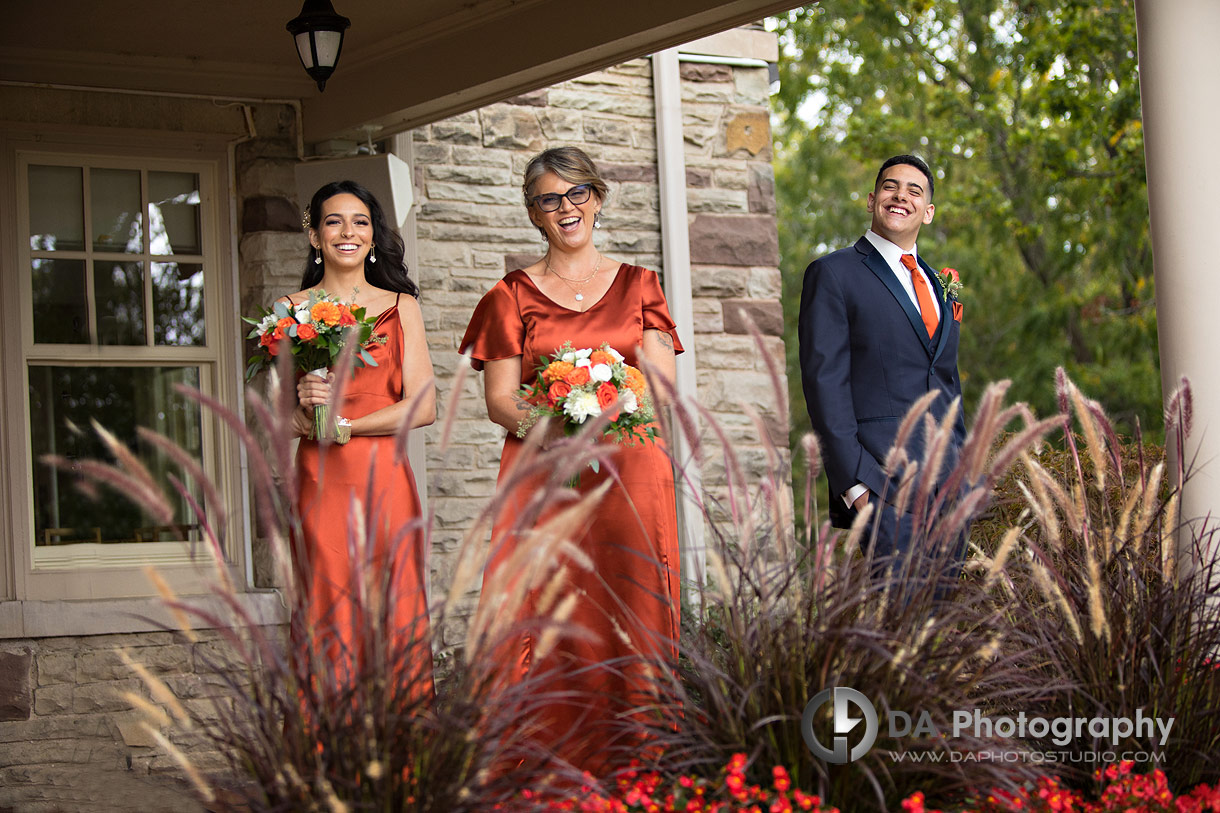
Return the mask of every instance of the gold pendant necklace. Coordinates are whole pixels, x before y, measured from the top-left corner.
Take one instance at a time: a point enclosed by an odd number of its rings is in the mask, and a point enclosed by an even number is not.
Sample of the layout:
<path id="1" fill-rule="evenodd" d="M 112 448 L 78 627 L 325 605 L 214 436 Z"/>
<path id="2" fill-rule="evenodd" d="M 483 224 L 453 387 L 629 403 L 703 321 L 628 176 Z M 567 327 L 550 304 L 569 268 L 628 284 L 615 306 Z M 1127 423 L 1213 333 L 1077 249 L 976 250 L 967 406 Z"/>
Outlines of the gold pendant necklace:
<path id="1" fill-rule="evenodd" d="M 573 282 L 582 285 L 593 279 L 598 272 L 603 256 L 599 251 L 598 259 L 591 273 L 586 277 L 582 279 L 567 278 L 557 273 L 549 263 L 549 253 L 544 258 L 544 262 L 546 269 L 569 287 L 574 293 L 574 298 L 576 302 L 583 302 L 584 298 L 581 288 L 574 287 Z"/>

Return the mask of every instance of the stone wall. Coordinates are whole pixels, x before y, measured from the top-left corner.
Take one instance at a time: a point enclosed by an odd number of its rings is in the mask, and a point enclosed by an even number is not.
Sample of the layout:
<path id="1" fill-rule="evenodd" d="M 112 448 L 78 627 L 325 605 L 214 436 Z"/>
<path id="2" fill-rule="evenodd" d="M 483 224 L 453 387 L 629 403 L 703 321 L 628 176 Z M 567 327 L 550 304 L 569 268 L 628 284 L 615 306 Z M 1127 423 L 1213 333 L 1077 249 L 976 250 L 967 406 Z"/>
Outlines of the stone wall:
<path id="1" fill-rule="evenodd" d="M 309 201 L 297 201 L 294 169 L 297 163 L 296 122 L 292 108 L 281 105 L 259 105 L 254 107 L 255 126 L 258 137 L 238 144 L 235 150 L 235 165 L 239 258 L 238 274 L 242 315 L 252 315 L 258 305 L 265 305 L 286 294 L 299 290 L 308 245 L 302 231 L 302 209 Z"/>
<path id="2" fill-rule="evenodd" d="M 787 449 L 787 389 L 777 229 L 768 102 L 769 82 L 767 69 L 685 62 L 681 67 L 691 269 L 699 400 L 720 424 L 747 474 L 756 477 L 764 470 L 766 457 L 745 404 L 757 411 L 777 449 Z M 720 454 L 709 454 L 703 475 L 704 488 L 716 495 L 722 494 L 725 478 Z M 777 368 L 781 392 L 776 392 L 766 365 L 768 356 Z M 764 336 L 762 352 L 751 332 L 751 324 Z M 721 519 L 722 513 L 714 510 L 712 518 Z M 718 446 L 709 435 L 708 444 Z"/>
<path id="3" fill-rule="evenodd" d="M 0 646 L 0 755 L 0 811 L 17 810 L 26 813 L 131 810 L 180 813 L 202 810 L 191 797 L 176 764 L 139 724 L 140 715 L 123 695 L 133 692 L 151 701 L 148 689 L 122 660 L 121 650 L 166 683 L 186 707 L 211 717 L 215 702 L 225 702 L 225 679 L 240 679 L 240 672 L 227 671 L 225 678 L 217 674 L 214 667 L 231 663 L 229 651 L 218 633 L 202 630 L 193 643 L 173 633 L 159 632 L 4 641 Z M 171 727 L 164 732 L 202 772 L 217 770 L 225 764 L 219 754 L 193 735 Z"/>

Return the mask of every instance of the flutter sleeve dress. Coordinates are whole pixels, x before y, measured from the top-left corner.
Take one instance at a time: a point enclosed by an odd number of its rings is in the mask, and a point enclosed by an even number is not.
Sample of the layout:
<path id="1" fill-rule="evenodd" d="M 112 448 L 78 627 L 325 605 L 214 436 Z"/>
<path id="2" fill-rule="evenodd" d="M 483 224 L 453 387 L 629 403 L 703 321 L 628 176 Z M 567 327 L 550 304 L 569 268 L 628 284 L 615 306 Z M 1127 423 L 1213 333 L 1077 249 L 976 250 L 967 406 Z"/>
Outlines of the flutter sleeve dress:
<path id="1" fill-rule="evenodd" d="M 329 445 L 302 438 L 296 455 L 303 557 L 298 558 L 299 573 L 307 591 L 304 623 L 316 645 L 330 655 L 341 683 L 346 670 L 357 668 L 367 654 L 368 630 L 383 628 L 385 637 L 371 636 L 385 642 L 416 685 L 415 691 L 432 694 L 432 669 L 425 584 L 424 539 L 420 524 L 421 506 L 412 470 L 404 450 L 397 450 L 395 435 L 360 436 L 343 445 Z M 386 340 L 368 347 L 376 365 L 357 368 L 335 413 L 352 420 L 402 400 L 403 335 L 397 302 L 376 319 L 374 334 Z M 384 610 L 377 611 L 381 599 L 356 600 L 356 584 L 363 571 L 389 600 Z M 356 547 L 357 535 L 363 530 L 366 544 Z"/>
<path id="2" fill-rule="evenodd" d="M 548 716 L 547 732 L 571 764 L 598 773 L 610 742 L 623 727 L 614 725 L 635 702 L 647 702 L 646 660 L 675 662 L 679 617 L 679 557 L 673 474 L 670 461 L 659 439 L 617 447 L 610 462 L 597 473 L 583 468 L 577 488 L 585 494 L 609 478 L 613 483 L 576 546 L 592 561 L 592 568 L 568 567 L 568 588 L 579 596 L 570 623 L 588 634 L 564 638 L 546 660 L 559 674 L 553 685 L 575 699 L 555 705 Z M 626 362 L 639 368 L 644 330 L 655 329 L 671 335 L 677 353 L 683 351 L 655 271 L 623 264 L 606 294 L 583 313 L 566 308 L 543 294 L 523 270 L 511 271 L 482 298 L 470 321 L 460 348 L 470 351 L 473 366 L 480 371 L 487 361 L 521 356 L 522 385 L 534 382 L 541 355 L 551 356 L 567 341 L 576 348 L 597 347 L 606 342 L 625 356 Z M 510 532 L 529 495 L 547 486 L 543 474 L 515 487 L 495 523 L 485 584 L 524 541 Z M 504 440 L 498 482 L 501 493 L 524 444 L 511 432 Z M 519 657 L 505 669 L 530 669 L 534 641 L 526 634 Z M 572 732 L 584 732 L 574 741 Z M 601 670 L 597 664 L 615 665 Z"/>

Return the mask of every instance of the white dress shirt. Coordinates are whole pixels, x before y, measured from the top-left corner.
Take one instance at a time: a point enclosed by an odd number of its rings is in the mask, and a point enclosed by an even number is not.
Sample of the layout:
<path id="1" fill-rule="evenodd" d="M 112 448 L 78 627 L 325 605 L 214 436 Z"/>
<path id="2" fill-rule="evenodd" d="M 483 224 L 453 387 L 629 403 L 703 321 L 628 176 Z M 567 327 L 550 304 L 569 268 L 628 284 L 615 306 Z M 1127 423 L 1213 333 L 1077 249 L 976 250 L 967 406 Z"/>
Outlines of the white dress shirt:
<path id="1" fill-rule="evenodd" d="M 902 265 L 900 259 L 903 254 L 912 254 L 918 262 L 917 244 L 907 251 L 869 229 L 864 236 L 877 249 L 906 292 L 916 311 L 920 311 L 920 306 L 913 285 L 911 273 L 906 267 Z M 935 289 L 922 266 L 917 266 L 924 278 L 931 301 L 936 312 L 938 321 L 940 317 L 940 303 L 934 293 Z"/>
<path id="2" fill-rule="evenodd" d="M 900 259 L 903 254 L 912 254 L 918 262 L 917 244 L 910 250 L 905 250 L 869 229 L 864 236 L 875 247 L 891 270 L 915 307 L 916 311 L 920 311 L 920 307 L 913 283 L 911 272 L 902 264 Z M 842 494 L 845 504 L 850 508 L 858 497 L 868 491 L 868 487 L 862 483 L 857 483 Z M 940 316 L 940 304 L 925 270 L 917 265 L 918 270 L 924 277 L 931 302 L 939 320 Z"/>

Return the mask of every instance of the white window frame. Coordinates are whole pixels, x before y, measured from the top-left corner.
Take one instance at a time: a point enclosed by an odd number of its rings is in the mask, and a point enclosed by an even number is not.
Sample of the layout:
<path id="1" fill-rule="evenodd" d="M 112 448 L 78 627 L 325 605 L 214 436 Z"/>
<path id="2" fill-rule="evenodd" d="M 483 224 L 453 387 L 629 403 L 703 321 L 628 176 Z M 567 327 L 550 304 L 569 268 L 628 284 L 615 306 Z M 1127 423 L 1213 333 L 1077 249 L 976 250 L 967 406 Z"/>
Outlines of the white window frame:
<path id="1" fill-rule="evenodd" d="M 8 464 L 0 481 L 5 497 L 0 513 L 0 605 L 7 599 L 30 602 L 151 596 L 155 593 L 144 571 L 151 564 L 180 593 L 205 592 L 215 577 L 204 545 L 190 542 L 88 543 L 36 547 L 34 534 L 28 375 L 29 362 L 118 366 L 196 366 L 202 392 L 235 409 L 240 399 L 240 374 L 236 362 L 241 329 L 237 310 L 236 277 L 232 261 L 227 189 L 228 163 L 223 144 L 175 144 L 173 138 L 82 139 L 68 136 L 56 141 L 33 133 L 0 141 L 0 209 L 16 213 L 0 231 L 0 294 L 10 305 L 0 330 L 0 354 L 3 360 L 3 450 Z M 196 173 L 200 180 L 200 223 L 204 273 L 205 344 L 200 347 L 37 345 L 33 343 L 27 174 L 29 164 L 124 168 Z M 233 434 L 205 408 L 201 407 L 203 464 L 217 485 L 229 519 L 224 531 L 226 561 L 236 582 L 243 585 L 247 550 L 243 537 L 245 502 L 241 497 L 240 448 Z M 16 611 L 0 607 L 0 622 Z M 124 498 L 104 491 L 106 499 Z"/>

